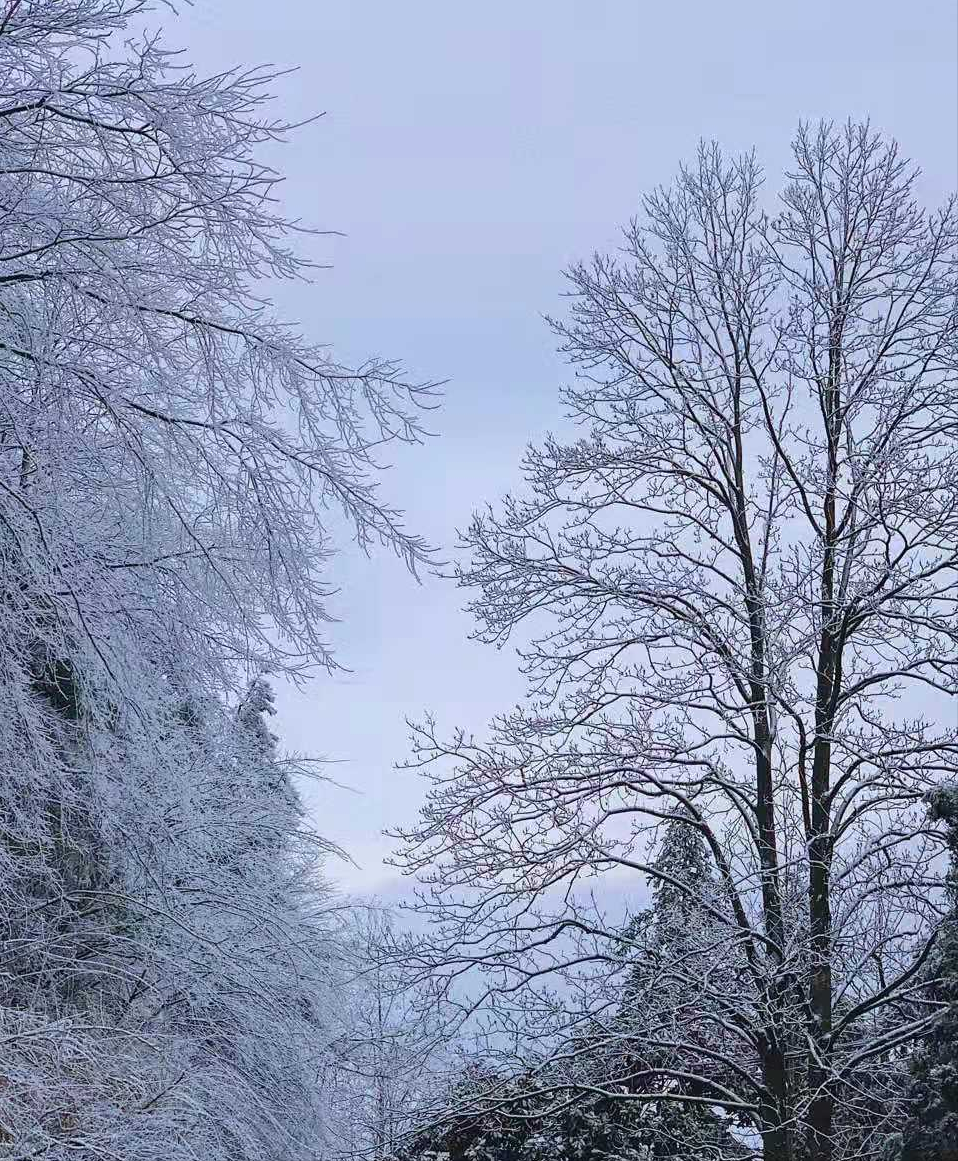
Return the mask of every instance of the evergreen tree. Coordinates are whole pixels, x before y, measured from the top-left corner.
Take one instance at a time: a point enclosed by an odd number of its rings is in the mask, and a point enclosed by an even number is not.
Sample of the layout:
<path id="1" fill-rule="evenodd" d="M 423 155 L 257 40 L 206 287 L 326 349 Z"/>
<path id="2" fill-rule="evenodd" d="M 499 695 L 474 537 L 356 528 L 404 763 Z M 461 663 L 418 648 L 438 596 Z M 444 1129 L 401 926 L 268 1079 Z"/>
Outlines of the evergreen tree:
<path id="1" fill-rule="evenodd" d="M 945 787 L 929 796 L 931 818 L 945 823 L 951 856 L 949 883 L 950 907 L 941 925 L 933 980 L 928 990 L 928 999 L 941 1009 L 941 1017 L 924 1037 L 915 1054 L 906 1116 L 901 1136 L 890 1144 L 891 1154 L 899 1161 L 958 1161 L 958 789 Z"/>
<path id="2" fill-rule="evenodd" d="M 742 1161 L 750 1155 L 708 1110 L 693 1113 L 665 1100 L 660 1106 L 628 1100 L 628 1086 L 609 1085 L 606 1092 L 595 1092 L 570 1101 L 551 1102 L 543 1092 L 542 1077 L 522 1077 L 509 1081 L 475 1070 L 461 1079 L 447 1095 L 447 1116 L 437 1118 L 436 1127 L 422 1133 L 402 1155 L 402 1161 L 430 1161 L 445 1156 L 450 1161 Z M 560 1077 L 549 1075 L 548 1081 L 559 1081 Z"/>
<path id="3" fill-rule="evenodd" d="M 664 824 L 650 866 L 651 907 L 633 920 L 626 932 L 625 955 L 630 962 L 618 1026 L 612 1038 L 615 1053 L 624 1059 L 618 1066 L 618 1076 L 633 1074 L 627 1085 L 637 1091 L 679 1092 L 700 1099 L 712 1097 L 718 1109 L 728 1070 L 722 1060 L 730 1055 L 728 1011 L 734 999 L 740 1003 L 740 988 L 734 926 L 724 907 L 714 861 L 691 810 L 683 809 Z M 662 1157 L 736 1156 L 737 1146 L 729 1131 L 735 1120 L 717 1115 L 708 1105 L 678 1105 L 664 1098 L 655 1108 L 655 1123 Z"/>
<path id="4" fill-rule="evenodd" d="M 435 1127 L 423 1132 L 402 1155 L 402 1161 L 433 1161 L 441 1156 L 451 1161 L 640 1161 L 654 1161 L 644 1114 L 637 1106 L 601 1096 L 584 1099 L 561 1111 L 552 1113 L 530 1077 L 507 1081 L 475 1068 L 459 1079 L 446 1094 L 447 1115 L 438 1117 Z M 483 1111 L 468 1111 L 484 1105 Z"/>
<path id="5" fill-rule="evenodd" d="M 737 987 L 735 948 L 712 858 L 691 811 L 681 811 L 663 825 L 650 866 L 651 907 L 633 917 L 622 936 L 621 954 L 625 963 L 625 985 L 612 1020 L 599 1020 L 558 1054 L 557 1062 L 539 1072 L 508 1080 L 479 1071 L 468 1075 L 448 1094 L 446 1116 L 437 1116 L 437 1128 L 421 1136 L 409 1154 L 412 1161 L 448 1154 L 449 1161 L 737 1161 L 751 1156 L 734 1118 L 722 1112 L 719 1089 L 686 1078 L 693 1071 L 721 1086 L 725 1078 L 717 1057 L 726 1046 L 723 1019 L 732 988 Z M 628 1099 L 637 1094 L 661 1093 L 661 1099 Z M 676 1102 L 677 1092 L 700 1103 Z"/>
<path id="6" fill-rule="evenodd" d="M 290 764 L 279 760 L 277 749 L 278 738 L 269 729 L 267 717 L 275 715 L 274 691 L 266 680 L 260 677 L 251 682 L 236 711 L 235 763 L 236 775 L 235 794 L 251 812 L 250 822 L 254 837 L 252 841 L 257 853 L 279 855 L 285 850 L 287 856 L 291 853 L 288 848 L 289 839 L 298 829 L 303 812 L 299 796 L 290 776 Z"/>

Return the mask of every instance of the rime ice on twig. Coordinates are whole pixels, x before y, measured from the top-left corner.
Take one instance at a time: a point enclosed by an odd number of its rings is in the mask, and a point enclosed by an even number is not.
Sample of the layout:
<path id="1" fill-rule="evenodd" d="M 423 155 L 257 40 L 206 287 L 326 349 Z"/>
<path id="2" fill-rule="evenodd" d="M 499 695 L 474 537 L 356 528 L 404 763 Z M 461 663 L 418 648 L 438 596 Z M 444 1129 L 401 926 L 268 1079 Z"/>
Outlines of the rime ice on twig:
<path id="1" fill-rule="evenodd" d="M 925 815 L 924 792 L 958 773 L 953 697 L 958 691 L 958 206 L 928 214 L 913 202 L 911 166 L 866 125 L 801 127 L 790 174 L 774 211 L 754 156 L 730 160 L 708 145 L 670 188 L 651 193 L 615 257 L 598 256 L 570 271 L 570 314 L 554 326 L 578 377 L 565 396 L 585 435 L 528 451 L 528 493 L 474 519 L 466 539 L 473 559 L 463 573 L 484 638 L 498 643 L 532 625 L 523 653 L 531 687 L 530 703 L 496 721 L 489 742 L 441 738 L 429 721 L 417 731 L 417 759 L 432 784 L 422 823 L 405 837 L 403 864 L 428 884 L 422 907 L 440 926 L 419 953 L 422 973 L 445 981 L 465 1020 L 486 1016 L 484 1053 L 534 1071 L 557 1104 L 611 1085 L 633 1100 L 708 1102 L 760 1130 L 766 1161 L 875 1158 L 894 1101 L 902 1046 L 939 1018 L 940 1005 L 924 1003 L 927 959 L 941 908 L 942 836 Z M 622 949 L 622 920 L 597 909 L 590 893 L 596 875 L 637 897 L 647 880 L 689 894 L 710 923 L 695 956 L 676 960 L 643 1029 L 624 1030 L 617 1016 L 622 977 L 643 944 Z M 650 859 L 649 840 L 664 822 L 685 825 L 705 842 L 720 891 L 709 898 Z M 607 1046 L 556 1077 L 570 1038 L 586 1032 Z M 621 1044 L 619 1072 L 589 1074 L 588 1062 L 613 1057 Z"/>

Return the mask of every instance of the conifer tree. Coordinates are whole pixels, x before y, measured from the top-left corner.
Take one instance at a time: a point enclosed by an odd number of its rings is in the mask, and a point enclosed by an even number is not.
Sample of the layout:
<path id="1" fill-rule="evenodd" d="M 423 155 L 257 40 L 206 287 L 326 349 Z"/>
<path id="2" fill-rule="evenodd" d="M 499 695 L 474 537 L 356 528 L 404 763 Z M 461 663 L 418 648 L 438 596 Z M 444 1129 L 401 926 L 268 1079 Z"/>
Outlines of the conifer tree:
<path id="1" fill-rule="evenodd" d="M 710 1094 L 709 1078 L 720 1084 L 729 1080 L 721 1059 L 730 1053 L 729 1012 L 734 1002 L 741 1003 L 738 964 L 727 939 L 731 923 L 722 899 L 712 857 L 691 809 L 681 809 L 664 823 L 650 865 L 651 906 L 630 922 L 623 942 L 626 961 L 631 961 L 617 1027 L 607 1038 L 615 1055 L 626 1059 L 617 1070 L 633 1091 L 650 1091 L 661 1085 L 663 1098 L 646 1117 L 653 1158 L 666 1157 L 691 1161 L 712 1156 L 734 1158 L 745 1153 L 732 1131 L 736 1122 L 718 1114 L 706 1104 L 681 1106 L 667 1099 L 678 1091 L 704 1100 Z M 688 1079 L 661 1081 L 671 1071 Z"/>
<path id="2" fill-rule="evenodd" d="M 941 924 L 936 958 L 932 969 L 933 979 L 928 990 L 928 1001 L 942 1010 L 940 1019 L 922 1039 L 913 1060 L 912 1077 L 905 1120 L 899 1140 L 890 1146 L 898 1161 L 958 1161 L 958 789 L 944 788 L 929 795 L 931 819 L 945 823 L 952 864 L 948 879 L 949 909 Z"/>

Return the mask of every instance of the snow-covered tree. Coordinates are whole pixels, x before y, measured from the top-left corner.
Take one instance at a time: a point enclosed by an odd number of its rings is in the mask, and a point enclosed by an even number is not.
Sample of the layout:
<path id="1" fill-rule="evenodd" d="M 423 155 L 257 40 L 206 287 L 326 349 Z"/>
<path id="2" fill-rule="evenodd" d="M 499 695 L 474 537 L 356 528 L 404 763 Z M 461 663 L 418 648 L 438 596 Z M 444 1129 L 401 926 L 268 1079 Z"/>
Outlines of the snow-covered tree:
<path id="1" fill-rule="evenodd" d="M 651 907 L 632 918 L 622 941 L 622 957 L 628 965 L 621 1004 L 595 1037 L 595 1061 L 611 1056 L 606 1073 L 636 1092 L 660 1086 L 663 1100 L 651 1106 L 647 1122 L 658 1125 L 663 1142 L 671 1125 L 684 1139 L 690 1157 L 727 1154 L 734 1157 L 737 1146 L 733 1128 L 704 1103 L 711 1091 L 709 1080 L 727 1086 L 733 1079 L 723 1061 L 729 1043 L 727 1024 L 736 1020 L 743 1006 L 743 988 L 749 987 L 744 965 L 728 955 L 726 945 L 731 918 L 711 854 L 691 812 L 683 809 L 663 825 L 650 862 Z M 672 1103 L 678 1093 L 699 1098 L 703 1103 L 685 1106 Z M 601 1085 L 605 1079 L 600 1070 L 595 1077 Z"/>
<path id="2" fill-rule="evenodd" d="M 408 989 L 401 963 L 403 940 L 389 911 L 368 903 L 347 909 L 342 934 L 342 967 L 332 1050 L 323 1081 L 329 1155 L 359 1158 L 395 1158 L 423 1119 L 427 1119 L 450 1075 L 452 1054 L 444 1034 L 444 1026 L 427 990 Z"/>
<path id="3" fill-rule="evenodd" d="M 274 73 L 253 68 L 200 77 L 146 27 L 152 6 L 139 0 L 0 0 L 0 754 L 0 1136 L 13 1157 L 113 1159 L 313 1157 L 319 1140 L 317 1091 L 335 957 L 330 893 L 318 877 L 323 845 L 301 827 L 290 768 L 278 756 L 264 718 L 271 706 L 260 672 L 296 677 L 332 662 L 324 635 L 332 520 L 351 524 L 360 543 L 384 542 L 414 566 L 424 551 L 376 493 L 377 451 L 389 440 L 418 440 L 418 409 L 430 396 L 382 361 L 350 370 L 272 314 L 266 281 L 304 278 L 311 266 L 294 248 L 300 229 L 283 220 L 274 196 L 277 177 L 259 158 L 287 129 L 264 110 Z"/>
<path id="4" fill-rule="evenodd" d="M 646 875 L 668 882 L 648 854 L 655 827 L 684 810 L 709 849 L 723 900 L 713 979 L 742 972 L 708 1068 L 664 1062 L 644 1096 L 657 1101 L 663 1083 L 696 1084 L 676 1100 L 709 1103 L 750 1121 L 766 1161 L 835 1161 L 847 1147 L 841 1124 L 895 1103 L 874 1100 L 879 1066 L 937 1017 L 908 1015 L 943 911 L 942 830 L 926 821 L 922 796 L 957 771 L 958 630 L 958 209 L 954 200 L 929 213 L 916 202 L 914 168 L 868 125 L 801 127 L 784 189 L 774 205 L 754 155 L 731 160 L 709 145 L 672 185 L 646 197 L 617 257 L 600 256 L 571 270 L 571 316 L 554 324 L 579 378 L 564 394 L 582 438 L 549 439 L 526 454 L 527 493 L 475 518 L 465 539 L 472 556 L 460 579 L 474 589 L 481 636 L 498 644 L 517 635 L 532 689 L 528 704 L 499 718 L 489 740 L 422 727 L 416 760 L 433 782 L 420 824 L 405 836 L 404 865 L 428 883 L 424 907 L 437 924 L 418 957 L 421 974 L 445 979 L 464 1016 L 505 1059 L 562 1052 L 576 1007 L 583 1027 L 610 1012 L 622 977 L 621 920 L 595 881 L 608 874 L 618 890 Z M 859 1159 L 878 1154 L 881 1132 L 849 1147 Z M 697 1038 L 685 1039 L 681 1055 L 705 1054 Z"/>
<path id="5" fill-rule="evenodd" d="M 543 1089 L 541 1077 L 525 1076 L 508 1079 L 476 1069 L 467 1072 L 441 1094 L 447 1106 L 445 1117 L 438 1110 L 434 1124 L 413 1137 L 398 1154 L 403 1161 L 434 1161 L 444 1157 L 451 1161 L 746 1161 L 750 1153 L 722 1127 L 717 1116 L 708 1110 L 690 1110 L 664 1100 L 658 1108 L 630 1099 L 628 1086 L 613 1086 L 556 1103 Z M 560 1076 L 551 1077 L 558 1085 Z"/>
<path id="6" fill-rule="evenodd" d="M 938 945 L 929 972 L 928 991 L 921 999 L 938 1012 L 938 1020 L 922 1038 L 911 1061 L 911 1082 L 907 1096 L 904 1125 L 893 1141 L 888 1156 L 896 1161 L 956 1161 L 958 1157 L 958 792 L 953 786 L 938 790 L 930 796 L 931 815 L 947 825 L 951 860 L 949 879 L 950 908 L 940 926 Z"/>

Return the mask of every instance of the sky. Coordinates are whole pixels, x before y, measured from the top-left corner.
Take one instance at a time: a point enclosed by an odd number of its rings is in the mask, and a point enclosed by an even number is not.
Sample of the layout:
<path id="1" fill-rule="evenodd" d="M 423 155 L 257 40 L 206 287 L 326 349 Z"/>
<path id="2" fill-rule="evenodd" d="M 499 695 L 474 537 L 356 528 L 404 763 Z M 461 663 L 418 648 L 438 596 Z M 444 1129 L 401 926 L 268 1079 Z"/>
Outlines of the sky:
<path id="1" fill-rule="evenodd" d="M 958 7 L 953 0 L 805 0 L 803 4 L 701 0 L 484 0 L 482 4 L 437 0 L 198 0 L 164 23 L 170 43 L 184 47 L 200 72 L 263 63 L 297 70 L 276 83 L 275 115 L 294 121 L 324 113 L 271 159 L 288 178 L 280 193 L 288 216 L 343 236 L 314 241 L 313 256 L 331 265 L 311 285 L 279 288 L 276 304 L 313 339 L 328 342 L 344 363 L 376 355 L 401 360 L 414 380 L 446 380 L 443 408 L 428 418 L 435 437 L 416 450 L 399 449 L 382 486 L 447 561 L 471 512 L 519 486 L 522 448 L 563 423 L 558 390 L 569 377 L 541 315 L 562 313 L 563 268 L 614 245 L 644 191 L 669 180 L 702 139 L 716 139 L 730 152 L 755 148 L 775 189 L 798 120 L 869 118 L 923 168 L 921 195 L 933 205 L 958 185 Z M 468 640 L 475 624 L 462 608 L 469 596 L 447 580 L 425 576 L 419 584 L 386 552 L 366 558 L 348 546 L 331 570 L 338 587 L 332 638 L 346 673 L 319 677 L 303 691 L 279 688 L 278 730 L 287 749 L 331 760 L 326 773 L 339 784 L 307 787 L 305 800 L 315 826 L 352 856 L 329 870 L 347 891 L 388 896 L 396 891 L 396 873 L 382 861 L 395 844 L 381 831 L 414 823 L 426 787 L 416 774 L 394 768 L 409 754 L 407 721 L 431 711 L 441 726 L 481 732 L 493 714 L 510 708 L 524 693 L 515 654 Z"/>

